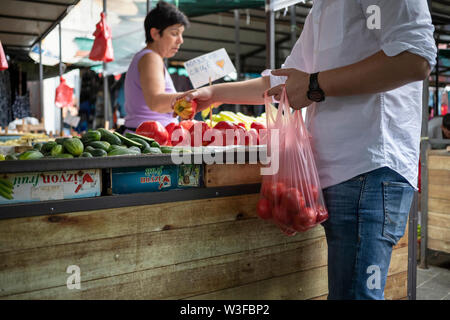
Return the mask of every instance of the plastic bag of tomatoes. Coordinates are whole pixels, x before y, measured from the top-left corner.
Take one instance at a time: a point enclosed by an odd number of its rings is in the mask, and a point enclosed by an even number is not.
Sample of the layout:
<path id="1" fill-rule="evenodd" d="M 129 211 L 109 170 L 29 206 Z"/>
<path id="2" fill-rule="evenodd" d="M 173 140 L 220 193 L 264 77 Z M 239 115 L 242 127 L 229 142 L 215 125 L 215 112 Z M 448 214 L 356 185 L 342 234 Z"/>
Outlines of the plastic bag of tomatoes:
<path id="1" fill-rule="evenodd" d="M 267 143 L 268 155 L 271 160 L 270 166 L 273 172 L 269 175 L 263 175 L 259 201 L 257 205 L 257 211 L 260 218 L 274 221 L 286 235 L 294 235 L 298 232 L 306 231 L 328 219 L 328 214 L 324 201 L 309 138 L 309 134 L 304 123 L 301 111 L 290 109 L 286 94 L 284 89 L 278 109 L 274 108 L 267 97 L 265 102 L 268 133 Z M 278 166 L 273 164 L 278 160 Z"/>

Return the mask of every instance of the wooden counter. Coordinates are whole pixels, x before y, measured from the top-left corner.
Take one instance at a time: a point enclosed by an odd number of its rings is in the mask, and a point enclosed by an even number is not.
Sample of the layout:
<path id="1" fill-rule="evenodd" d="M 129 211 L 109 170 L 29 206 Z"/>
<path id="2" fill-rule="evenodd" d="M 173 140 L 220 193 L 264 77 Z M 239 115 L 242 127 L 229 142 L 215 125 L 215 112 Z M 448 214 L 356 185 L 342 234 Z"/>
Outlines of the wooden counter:
<path id="1" fill-rule="evenodd" d="M 288 238 L 276 226 L 257 217 L 256 204 L 260 194 L 252 193 L 206 199 L 161 203 L 156 204 L 26 217 L 0 220 L 0 299 L 263 299 L 327 299 L 327 246 L 324 231 L 321 226 Z M 407 233 L 393 251 L 385 293 L 386 299 L 407 299 L 408 237 Z M 205 167 L 205 184 L 216 187 L 259 182 L 257 165 L 214 165 Z M 69 290 L 66 285 L 69 275 L 66 271 L 70 265 L 79 266 L 81 273 L 81 288 Z"/>
<path id="2" fill-rule="evenodd" d="M 443 150 L 428 150 L 428 157 L 428 217 L 427 247 L 433 250 L 450 253 L 450 152 Z"/>

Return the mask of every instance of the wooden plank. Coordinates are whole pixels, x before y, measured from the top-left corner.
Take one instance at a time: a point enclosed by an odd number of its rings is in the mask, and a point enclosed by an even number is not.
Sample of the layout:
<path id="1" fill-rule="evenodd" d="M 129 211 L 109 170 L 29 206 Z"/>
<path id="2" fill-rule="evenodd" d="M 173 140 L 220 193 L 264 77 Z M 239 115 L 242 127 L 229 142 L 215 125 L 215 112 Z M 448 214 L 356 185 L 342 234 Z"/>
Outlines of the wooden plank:
<path id="1" fill-rule="evenodd" d="M 206 165 L 204 169 L 204 181 L 206 187 L 213 187 L 226 186 L 246 184 L 251 184 L 260 183 L 262 178 L 260 172 L 261 168 L 261 164 L 236 164 L 230 165 L 216 164 L 211 165 Z"/>
<path id="2" fill-rule="evenodd" d="M 446 233 L 450 233 L 450 212 L 449 214 L 445 214 L 428 211 L 428 225 L 430 226 L 434 226 L 439 227 L 445 229 L 447 229 Z"/>
<path id="3" fill-rule="evenodd" d="M 328 290 L 327 266 L 320 267 L 279 277 L 275 277 L 268 279 L 240 286 L 214 292 L 202 295 L 196 295 L 188 299 L 209 300 L 219 300 L 223 299 L 228 300 L 301 300 L 308 299 L 326 294 Z"/>
<path id="4" fill-rule="evenodd" d="M 0 253 L 0 296 L 60 286 L 65 284 L 68 276 L 66 272 L 68 266 L 75 265 L 80 267 L 84 281 L 102 278 L 201 259 L 217 256 L 247 251 L 270 246 L 285 245 L 294 242 L 324 237 L 323 227 L 319 226 L 303 233 L 299 233 L 293 237 L 287 237 L 275 225 L 257 218 L 250 219 L 156 232 L 139 233 L 125 236 L 39 248 Z"/>
<path id="5" fill-rule="evenodd" d="M 448 198 L 449 199 L 441 199 L 429 198 L 428 206 L 428 210 L 437 213 L 450 215 L 450 194 Z"/>
<path id="6" fill-rule="evenodd" d="M 90 281 L 82 281 L 80 290 L 69 290 L 64 286 L 9 296 L 8 299 L 178 299 L 246 284 L 276 276 L 285 275 L 326 265 L 327 254 L 325 237 L 317 239 L 264 248 L 178 264 Z"/>
<path id="7" fill-rule="evenodd" d="M 450 183 L 450 168 L 446 170 L 430 170 L 428 171 L 428 175 L 429 183 L 435 185 L 449 185 Z"/>
<path id="8" fill-rule="evenodd" d="M 388 276 L 406 271 L 407 271 L 408 267 L 408 247 L 405 247 L 393 250 L 391 258 L 391 260 L 388 272 Z"/>
<path id="9" fill-rule="evenodd" d="M 385 292 L 385 300 L 397 300 L 404 299 L 407 295 L 407 278 L 408 274 L 406 270 L 403 272 L 399 273 L 389 276 L 386 281 Z"/>
<path id="10" fill-rule="evenodd" d="M 450 242 L 450 233 L 448 228 L 443 228 L 432 225 L 428 225 L 428 238 L 431 238 L 436 240 L 440 240 L 448 242 Z"/>
<path id="11" fill-rule="evenodd" d="M 450 170 L 450 156 L 429 154 L 428 159 L 428 169 L 431 170 Z"/>
<path id="12" fill-rule="evenodd" d="M 24 249 L 58 245 L 68 243 L 87 241 L 106 238 L 110 238 L 140 233 L 190 227 L 207 224 L 224 222 L 256 217 L 256 205 L 260 194 L 247 195 L 179 202 L 91 211 L 13 219 L 0 220 L 0 233 L 2 237 L 0 244 L 0 252 L 4 252 Z"/>
<path id="13" fill-rule="evenodd" d="M 430 184 L 428 185 L 429 195 L 429 199 L 431 198 L 448 200 L 450 196 L 450 185 L 436 185 Z"/>
<path id="14" fill-rule="evenodd" d="M 430 238 L 429 237 L 427 242 L 428 244 L 428 248 L 434 250 L 442 252 L 450 253 L 450 242 L 448 241 L 438 240 Z"/>

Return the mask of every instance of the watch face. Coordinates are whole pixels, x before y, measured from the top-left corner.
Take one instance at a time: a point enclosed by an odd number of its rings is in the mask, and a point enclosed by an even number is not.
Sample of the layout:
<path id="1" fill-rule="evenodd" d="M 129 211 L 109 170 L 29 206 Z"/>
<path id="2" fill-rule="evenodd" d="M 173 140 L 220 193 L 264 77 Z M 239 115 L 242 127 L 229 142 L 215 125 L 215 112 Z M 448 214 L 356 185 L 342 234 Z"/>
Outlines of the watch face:
<path id="1" fill-rule="evenodd" d="M 319 91 L 310 91 L 309 94 L 309 99 L 316 102 L 319 102 L 323 100 L 323 94 Z"/>

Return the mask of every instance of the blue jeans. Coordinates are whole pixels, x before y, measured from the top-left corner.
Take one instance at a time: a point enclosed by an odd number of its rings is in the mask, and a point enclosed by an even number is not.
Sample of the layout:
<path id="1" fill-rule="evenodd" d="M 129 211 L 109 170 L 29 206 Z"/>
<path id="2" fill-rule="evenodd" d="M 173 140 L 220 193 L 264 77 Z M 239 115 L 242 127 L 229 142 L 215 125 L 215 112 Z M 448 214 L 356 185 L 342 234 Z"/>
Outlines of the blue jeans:
<path id="1" fill-rule="evenodd" d="M 334 300 L 375 299 L 380 300 L 384 299 L 384 290 L 393 247 L 404 234 L 414 193 L 413 187 L 400 175 L 391 169 L 384 167 L 355 177 L 342 183 L 330 187 L 323 190 L 325 200 L 329 213 L 329 219 L 322 223 L 325 230 L 328 247 L 328 300 Z"/>

